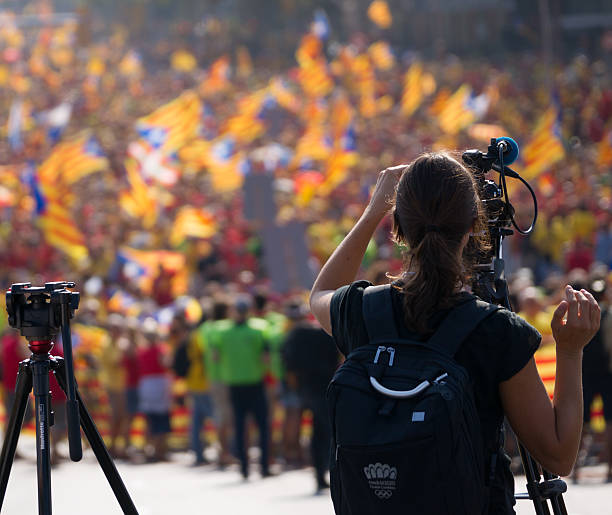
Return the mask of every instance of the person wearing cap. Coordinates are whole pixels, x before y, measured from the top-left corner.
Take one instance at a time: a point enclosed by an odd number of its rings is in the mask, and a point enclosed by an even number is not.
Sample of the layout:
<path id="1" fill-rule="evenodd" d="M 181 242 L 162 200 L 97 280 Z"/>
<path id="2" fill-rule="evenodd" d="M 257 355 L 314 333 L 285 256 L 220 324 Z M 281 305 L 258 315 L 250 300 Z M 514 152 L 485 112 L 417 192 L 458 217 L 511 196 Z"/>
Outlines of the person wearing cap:
<path id="1" fill-rule="evenodd" d="M 213 343 L 214 360 L 218 362 L 220 379 L 228 386 L 234 418 L 235 449 L 240 462 L 242 478 L 247 479 L 249 475 L 249 468 L 246 444 L 246 418 L 250 413 L 257 423 L 261 450 L 261 473 L 263 478 L 269 476 L 269 442 L 268 407 L 265 393 L 264 382 L 267 348 L 264 332 L 248 324 L 251 299 L 245 296 L 238 296 L 234 303 L 232 322 L 228 326 L 218 330 Z"/>

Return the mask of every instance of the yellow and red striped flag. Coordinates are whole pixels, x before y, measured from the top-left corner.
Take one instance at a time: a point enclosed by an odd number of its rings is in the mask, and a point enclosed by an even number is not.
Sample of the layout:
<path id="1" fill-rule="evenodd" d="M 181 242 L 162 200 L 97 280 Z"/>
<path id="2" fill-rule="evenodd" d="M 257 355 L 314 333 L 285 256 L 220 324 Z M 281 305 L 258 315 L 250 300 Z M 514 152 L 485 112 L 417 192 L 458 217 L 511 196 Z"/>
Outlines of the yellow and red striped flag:
<path id="1" fill-rule="evenodd" d="M 58 195 L 52 196 L 44 193 L 53 189 L 53 184 L 44 184 L 39 174 L 31 163 L 25 169 L 22 177 L 24 182 L 29 188 L 35 203 L 35 213 L 37 217 L 36 221 L 41 230 L 46 241 L 66 254 L 76 264 L 81 264 L 87 261 L 89 255 L 84 236 L 79 229 L 71 212 L 68 207 L 69 203 L 65 196 Z"/>
<path id="2" fill-rule="evenodd" d="M 404 115 L 409 117 L 418 109 L 426 97 L 434 93 L 437 85 L 432 73 L 424 72 L 422 63 L 416 60 L 409 68 L 404 77 L 404 88 L 401 101 L 401 110 Z"/>
<path id="3" fill-rule="evenodd" d="M 532 138 L 525 146 L 521 153 L 524 165 L 521 175 L 527 180 L 533 179 L 549 169 L 553 165 L 565 157 L 565 152 L 561 137 L 560 128 L 560 113 L 558 107 L 553 100 L 553 104 L 541 115 L 534 128 Z"/>
<path id="4" fill-rule="evenodd" d="M 438 116 L 438 121 L 442 130 L 448 134 L 456 134 L 466 128 L 486 114 L 490 101 L 488 94 L 484 92 L 479 95 L 474 94 L 471 87 L 467 84 L 462 84 L 454 94 L 450 96 L 441 110 Z"/>
<path id="5" fill-rule="evenodd" d="M 392 69 L 395 64 L 395 57 L 389 44 L 384 41 L 378 41 L 371 44 L 368 49 L 368 53 L 374 65 L 377 69 L 386 71 Z"/>
<path id="6" fill-rule="evenodd" d="M 239 143 L 249 143 L 259 136 L 264 132 L 265 128 L 262 122 L 258 117 L 263 108 L 267 93 L 267 87 L 241 98 L 237 104 L 237 114 L 227 120 L 221 132 L 225 136 L 230 135 Z"/>
<path id="7" fill-rule="evenodd" d="M 127 175 L 127 179 L 130 186 L 128 190 L 121 192 L 119 200 L 120 206 L 127 214 L 134 218 L 142 218 L 144 227 L 150 228 L 154 225 L 157 218 L 158 203 L 150 188 L 146 183 L 141 175 L 137 161 L 132 158 L 125 159 L 125 167 Z"/>
<path id="8" fill-rule="evenodd" d="M 457 91 L 450 96 L 438 116 L 438 121 L 440 126 L 443 131 L 449 134 L 456 134 L 463 128 L 471 124 L 475 119 L 474 113 L 466 107 L 472 94 L 472 87 L 464 83 Z"/>
<path id="9" fill-rule="evenodd" d="M 301 107 L 301 101 L 297 95 L 293 92 L 291 90 L 285 81 L 279 77 L 275 77 L 270 80 L 268 88 L 270 93 L 279 105 L 284 108 L 293 113 L 297 113 Z"/>
<path id="10" fill-rule="evenodd" d="M 97 141 L 88 131 L 84 131 L 70 140 L 63 141 L 54 147 L 50 155 L 39 167 L 38 174 L 41 184 L 44 188 L 62 185 L 71 185 L 90 174 L 108 169 L 109 163 Z"/>
<path id="11" fill-rule="evenodd" d="M 66 253 L 74 262 L 81 262 L 87 259 L 89 255 L 84 236 L 77 226 L 69 209 L 57 202 L 49 202 L 39 218 L 38 223 L 42 230 L 47 241 L 52 245 Z"/>
<path id="12" fill-rule="evenodd" d="M 202 106 L 200 99 L 194 91 L 187 90 L 174 100 L 160 107 L 150 114 L 137 120 L 136 128 L 141 138 L 155 149 L 159 149 L 164 153 L 169 154 L 176 151 L 189 141 L 197 136 L 201 118 Z"/>
<path id="13" fill-rule="evenodd" d="M 208 239 L 217 233 L 217 222 L 213 214 L 204 209 L 199 209 L 192 206 L 184 206 L 178 211 L 173 225 L 170 242 L 175 248 L 180 245 L 188 238 Z"/>

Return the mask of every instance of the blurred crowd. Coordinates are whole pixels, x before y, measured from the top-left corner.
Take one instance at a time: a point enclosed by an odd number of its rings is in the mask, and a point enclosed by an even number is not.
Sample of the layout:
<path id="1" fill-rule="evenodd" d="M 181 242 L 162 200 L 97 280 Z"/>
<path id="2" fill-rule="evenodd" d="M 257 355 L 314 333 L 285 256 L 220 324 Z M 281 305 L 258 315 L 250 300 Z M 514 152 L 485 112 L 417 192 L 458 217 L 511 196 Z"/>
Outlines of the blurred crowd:
<path id="1" fill-rule="evenodd" d="M 18 14 L 0 10 L 0 273 L 5 288 L 15 282 L 75 281 L 83 299 L 72 326 L 79 386 L 92 412 L 98 414 L 112 453 L 119 458 L 165 460 L 168 449 L 187 445 L 167 439 L 178 426 L 177 406 L 186 406 L 190 427 L 189 440 L 196 465 L 214 458 L 220 467 L 237 460 L 245 477 L 249 475 L 245 420 L 250 413 L 256 422 L 263 476 L 275 460 L 292 467 L 305 463 L 300 434 L 325 435 L 319 398 L 338 360 L 323 334 L 296 336 L 295 325 L 314 331 L 303 305 L 308 291 L 297 281 L 275 289 L 264 257 L 278 249 L 264 243 L 265 225 L 283 226 L 295 221 L 305 225 L 308 255 L 303 257 L 314 274 L 346 233 L 364 205 L 380 169 L 409 161 L 425 150 L 485 149 L 491 137 L 510 135 L 543 158 L 528 178 L 538 197 L 538 222 L 532 235 L 507 237 L 503 250 L 515 308 L 544 335 L 544 348 L 551 342 L 550 315 L 566 283 L 598 290 L 602 303 L 608 304 L 612 281 L 612 77 L 609 63 L 581 57 L 544 66 L 535 54 L 517 55 L 500 65 L 482 58 L 460 58 L 448 52 L 428 60 L 407 48 L 392 48 L 378 32 L 354 34 L 349 41 L 336 41 L 323 12 L 296 39 L 296 60 L 259 58 L 242 45 L 229 52 L 222 46 L 223 22 L 214 18 L 181 22 L 162 35 L 132 36 L 128 26 L 77 16 L 57 21 L 47 1 L 30 3 L 40 22 L 24 26 Z M 370 244 L 363 264 L 373 282 L 382 282 L 402 267 L 401 250 L 390 241 L 388 219 Z M 76 141 L 95 142 L 95 163 L 75 177 L 50 159 L 60 143 Z M 270 177 L 274 207 L 271 219 L 257 218 L 245 208 L 254 192 L 243 187 L 249 175 Z M 5 398 L 10 405 L 16 363 L 27 351 L 4 321 L 2 362 Z M 197 123 L 176 126 L 151 115 L 179 97 L 195 104 Z M 509 189 L 519 226 L 528 227 L 533 211 L 530 194 L 520 185 Z M 43 204 L 62 207 L 65 218 L 53 218 L 54 227 L 70 226 L 69 236 L 52 231 Z M 320 436 L 312 439 L 318 487 L 325 487 L 322 470 Z M 146 421 L 146 445 L 133 452 L 134 423 Z M 320 355 L 304 353 L 305 342 L 321 337 Z M 533 154 L 512 165 L 519 173 L 534 163 Z M 543 130 L 539 121 L 552 108 L 555 125 Z M 602 336 L 601 352 L 610 357 L 612 333 Z M 608 359 L 606 369 L 584 374 L 610 378 L 612 367 Z M 197 215 L 178 223 L 185 206 Z M 554 143 L 562 149 L 547 161 L 548 147 Z M 542 371 L 552 363 L 543 348 Z M 86 145 L 76 157 L 90 158 Z M 161 144 L 151 127 L 164 132 Z M 453 113 L 453 103 L 470 89 Z M 549 389 L 554 380 L 543 371 Z M 601 420 L 601 405 L 593 411 Z"/>

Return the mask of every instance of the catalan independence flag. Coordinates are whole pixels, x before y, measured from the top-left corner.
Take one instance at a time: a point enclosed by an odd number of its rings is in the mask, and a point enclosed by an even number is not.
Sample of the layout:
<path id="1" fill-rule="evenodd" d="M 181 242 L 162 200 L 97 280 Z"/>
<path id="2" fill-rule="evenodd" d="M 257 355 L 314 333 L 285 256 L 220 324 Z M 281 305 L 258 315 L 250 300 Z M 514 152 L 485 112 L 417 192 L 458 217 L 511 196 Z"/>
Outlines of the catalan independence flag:
<path id="1" fill-rule="evenodd" d="M 237 114 L 229 118 L 222 129 L 223 134 L 232 137 L 239 143 L 249 143 L 264 133 L 265 128 L 260 118 L 260 115 L 264 108 L 264 104 L 268 96 L 267 88 L 264 88 L 251 94 L 247 95 L 238 101 L 237 110 Z"/>
<path id="2" fill-rule="evenodd" d="M 524 166 L 521 175 L 527 180 L 533 179 L 549 169 L 553 165 L 565 157 L 565 150 L 562 142 L 560 120 L 561 119 L 559 105 L 554 99 L 552 104 L 541 116 L 537 121 L 533 131 L 533 137 L 527 144 L 522 151 Z"/>
<path id="3" fill-rule="evenodd" d="M 135 271 L 134 275 L 141 290 L 148 294 L 151 292 L 154 280 L 158 273 L 161 267 L 167 272 L 172 274 L 172 288 L 173 294 L 177 296 L 182 295 L 186 292 L 187 286 L 187 269 L 185 265 L 186 261 L 185 255 L 179 252 L 164 250 L 142 250 L 124 246 L 119 249 L 116 258 L 119 263 Z"/>
<path id="4" fill-rule="evenodd" d="M 87 130 L 69 140 L 63 141 L 54 147 L 51 153 L 38 169 L 38 177 L 43 188 L 52 188 L 58 185 L 70 186 L 90 174 L 108 169 L 109 163 L 96 139 Z"/>
<path id="5" fill-rule="evenodd" d="M 125 166 L 129 188 L 121 193 L 119 201 L 121 208 L 132 217 L 142 219 L 143 224 L 146 228 L 150 228 L 155 224 L 157 217 L 158 205 L 150 187 L 145 182 L 140 171 L 138 162 L 134 159 L 128 157 L 125 162 Z"/>
<path id="6" fill-rule="evenodd" d="M 423 70 L 422 62 L 416 61 L 409 68 L 404 77 L 404 86 L 401 101 L 401 111 L 405 116 L 409 117 L 419 108 L 426 97 L 434 93 L 437 86 L 433 75 Z"/>
<path id="7" fill-rule="evenodd" d="M 29 188 L 35 203 L 35 213 L 37 217 L 37 223 L 41 229 L 47 242 L 60 250 L 70 257 L 74 262 L 78 263 L 87 259 L 89 254 L 84 237 L 76 224 L 68 207 L 61 202 L 61 198 L 46 196 L 40 177 L 33 164 L 29 163 L 22 176 L 22 180 Z"/>
<path id="8" fill-rule="evenodd" d="M 442 130 L 448 134 L 456 134 L 469 126 L 480 118 L 486 113 L 489 103 L 489 99 L 486 93 L 475 95 L 468 84 L 462 84 L 455 93 L 450 96 L 441 110 L 438 115 L 438 121 Z"/>
<path id="9" fill-rule="evenodd" d="M 217 223 L 213 215 L 209 212 L 203 209 L 199 209 L 192 206 L 183 206 L 178 212 L 175 219 L 171 235 L 171 244 L 176 247 L 180 245 L 188 238 L 208 239 L 217 233 Z"/>
<path id="10" fill-rule="evenodd" d="M 198 96 L 194 91 L 188 90 L 175 99 L 166 104 L 159 107 L 152 113 L 137 120 L 136 129 L 141 139 L 155 149 L 159 149 L 163 152 L 169 154 L 177 151 L 185 144 L 198 135 L 202 110 L 201 102 Z"/>

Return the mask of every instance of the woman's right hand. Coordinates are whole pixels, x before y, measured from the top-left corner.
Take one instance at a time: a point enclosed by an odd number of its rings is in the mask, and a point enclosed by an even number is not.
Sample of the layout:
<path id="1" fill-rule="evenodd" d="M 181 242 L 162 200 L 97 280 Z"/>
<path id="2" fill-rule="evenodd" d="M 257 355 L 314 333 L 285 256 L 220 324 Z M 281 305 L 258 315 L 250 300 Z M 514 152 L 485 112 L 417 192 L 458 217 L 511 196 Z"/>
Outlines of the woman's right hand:
<path id="1" fill-rule="evenodd" d="M 380 172 L 376 184 L 366 211 L 370 214 L 379 218 L 383 217 L 388 213 L 392 206 L 393 200 L 395 196 L 397 185 L 404 171 L 409 165 L 404 164 L 390 167 Z"/>
<path id="2" fill-rule="evenodd" d="M 578 291 L 568 285 L 565 289 L 565 299 L 561 301 L 554 313 L 551 323 L 552 331 L 556 344 L 557 353 L 573 355 L 579 354 L 582 350 L 591 340 L 597 332 L 600 324 L 601 312 L 599 305 L 592 295 L 585 288 Z"/>

